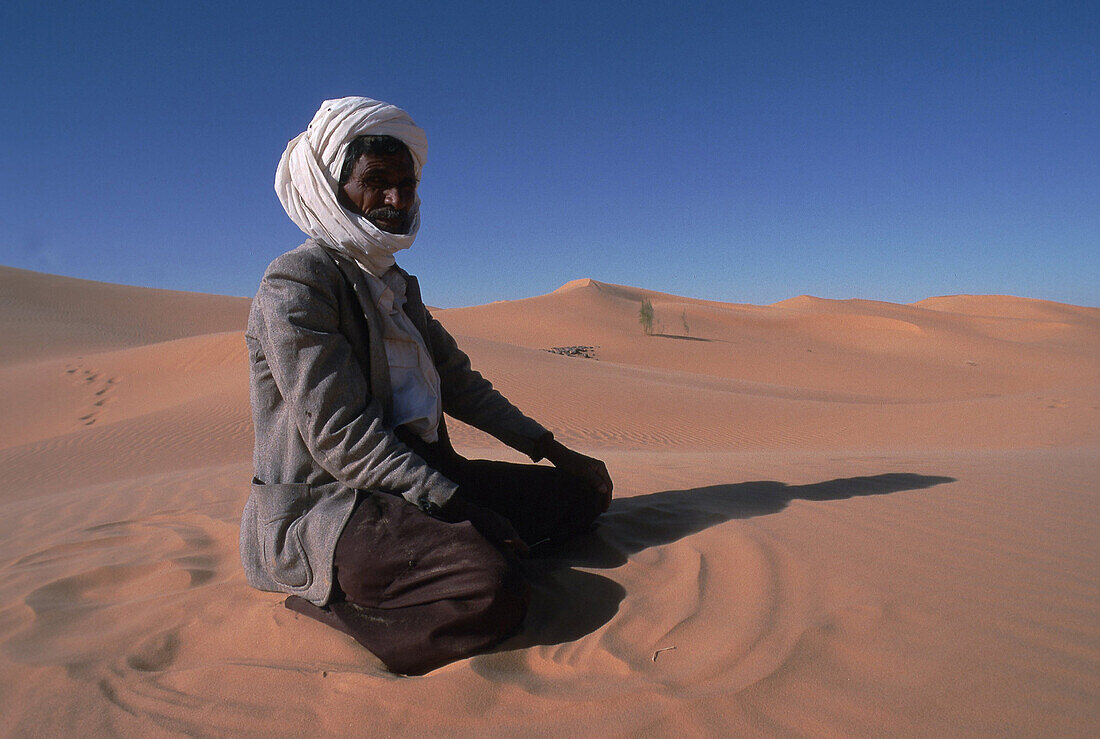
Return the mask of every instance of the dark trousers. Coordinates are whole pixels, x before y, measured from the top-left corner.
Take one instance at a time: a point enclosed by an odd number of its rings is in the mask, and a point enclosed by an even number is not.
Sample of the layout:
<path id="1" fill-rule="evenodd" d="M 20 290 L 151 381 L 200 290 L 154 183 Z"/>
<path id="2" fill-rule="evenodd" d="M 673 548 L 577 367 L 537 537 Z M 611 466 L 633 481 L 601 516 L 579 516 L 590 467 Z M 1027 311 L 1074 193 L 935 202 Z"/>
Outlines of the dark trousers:
<path id="1" fill-rule="evenodd" d="M 420 674 L 493 646 L 521 629 L 528 605 L 528 588 L 512 551 L 495 547 L 468 521 L 448 522 L 431 517 L 398 495 L 364 490 L 337 544 L 334 561 L 336 588 L 326 610 L 295 597 L 288 599 L 287 606 L 346 632 L 381 659 L 389 670 L 406 675 Z M 508 519 L 536 554 L 543 541 L 559 541 L 589 529 L 600 511 L 600 495 L 553 467 L 461 458 L 446 441 L 429 445 L 407 434 L 400 434 L 412 449 L 459 486 L 459 495 Z"/>

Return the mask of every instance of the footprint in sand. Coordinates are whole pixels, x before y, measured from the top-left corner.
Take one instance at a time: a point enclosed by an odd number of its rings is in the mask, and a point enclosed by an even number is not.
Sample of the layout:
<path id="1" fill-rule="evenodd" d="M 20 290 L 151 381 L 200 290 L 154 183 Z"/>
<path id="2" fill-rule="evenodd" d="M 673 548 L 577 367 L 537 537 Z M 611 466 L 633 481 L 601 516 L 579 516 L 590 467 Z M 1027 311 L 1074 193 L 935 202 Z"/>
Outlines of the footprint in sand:
<path id="1" fill-rule="evenodd" d="M 78 419 L 84 425 L 89 426 L 94 424 L 98 419 L 99 414 L 111 399 L 118 380 L 114 377 L 108 377 L 101 379 L 101 373 L 97 370 L 85 368 L 81 362 L 66 364 L 65 373 L 72 375 L 80 372 L 83 382 L 94 389 L 93 398 L 91 405 L 87 412 Z"/>
<path id="2" fill-rule="evenodd" d="M 156 672 L 165 670 L 174 663 L 179 647 L 178 629 L 173 629 L 165 633 L 152 636 L 139 643 L 130 654 L 126 656 L 125 662 L 130 668 L 143 672 Z"/>

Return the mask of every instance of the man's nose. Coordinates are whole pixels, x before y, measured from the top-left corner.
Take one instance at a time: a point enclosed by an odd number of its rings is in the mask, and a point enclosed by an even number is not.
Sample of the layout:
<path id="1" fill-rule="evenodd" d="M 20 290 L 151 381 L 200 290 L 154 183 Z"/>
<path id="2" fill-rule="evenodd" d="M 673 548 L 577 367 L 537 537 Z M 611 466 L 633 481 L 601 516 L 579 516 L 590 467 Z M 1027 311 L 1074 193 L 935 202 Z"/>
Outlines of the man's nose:
<path id="1" fill-rule="evenodd" d="M 385 204 L 390 207 L 400 210 L 406 209 L 410 204 L 404 195 L 401 188 L 397 187 L 387 188 L 385 192 Z"/>

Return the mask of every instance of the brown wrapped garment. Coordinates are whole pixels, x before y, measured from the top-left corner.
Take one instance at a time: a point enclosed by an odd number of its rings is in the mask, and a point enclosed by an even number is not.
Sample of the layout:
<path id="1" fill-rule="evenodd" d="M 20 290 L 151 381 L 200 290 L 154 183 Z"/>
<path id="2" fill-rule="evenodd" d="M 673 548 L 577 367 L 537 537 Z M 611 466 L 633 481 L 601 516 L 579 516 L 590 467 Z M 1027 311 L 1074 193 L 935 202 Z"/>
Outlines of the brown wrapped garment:
<path id="1" fill-rule="evenodd" d="M 528 588 L 521 575 L 512 549 L 502 542 L 491 542 L 494 533 L 478 522 L 463 520 L 451 522 L 433 517 L 400 496 L 379 492 L 360 492 L 355 510 L 337 542 L 334 565 L 338 592 L 325 609 L 292 595 L 285 606 L 321 621 L 352 636 L 397 674 L 418 675 L 491 647 L 520 630 L 528 605 Z M 600 497 L 552 467 L 459 458 L 446 442 L 429 445 L 402 432 L 402 439 L 430 464 L 459 485 L 459 493 L 467 502 L 505 517 L 528 545 L 565 539 L 590 528 L 600 511 Z"/>

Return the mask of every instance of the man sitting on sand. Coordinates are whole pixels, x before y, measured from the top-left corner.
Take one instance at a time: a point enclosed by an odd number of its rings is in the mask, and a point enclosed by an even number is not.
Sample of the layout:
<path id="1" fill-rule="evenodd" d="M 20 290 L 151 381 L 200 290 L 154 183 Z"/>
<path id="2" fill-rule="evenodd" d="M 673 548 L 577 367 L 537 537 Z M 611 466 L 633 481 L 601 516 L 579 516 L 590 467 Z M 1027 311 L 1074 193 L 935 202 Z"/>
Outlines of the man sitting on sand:
<path id="1" fill-rule="evenodd" d="M 420 674 L 498 643 L 521 628 L 529 591 L 516 565 L 533 545 L 563 540 L 589 529 L 611 501 L 612 483 L 602 462 L 567 449 L 539 424 L 524 415 L 486 381 L 423 304 L 416 279 L 395 265 L 393 254 L 412 245 L 420 223 L 417 187 L 426 156 L 426 136 L 403 110 L 365 97 L 325 101 L 305 131 L 289 143 L 277 169 L 275 188 L 288 216 L 312 238 L 269 264 L 253 302 L 246 335 L 255 436 L 255 477 L 242 519 L 240 546 L 247 581 L 255 588 L 292 594 L 285 605 L 350 634 L 397 674 Z M 536 461 L 546 458 L 554 467 L 464 459 L 448 441 L 443 412 L 483 430 Z"/>

